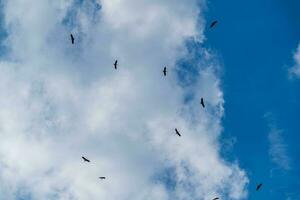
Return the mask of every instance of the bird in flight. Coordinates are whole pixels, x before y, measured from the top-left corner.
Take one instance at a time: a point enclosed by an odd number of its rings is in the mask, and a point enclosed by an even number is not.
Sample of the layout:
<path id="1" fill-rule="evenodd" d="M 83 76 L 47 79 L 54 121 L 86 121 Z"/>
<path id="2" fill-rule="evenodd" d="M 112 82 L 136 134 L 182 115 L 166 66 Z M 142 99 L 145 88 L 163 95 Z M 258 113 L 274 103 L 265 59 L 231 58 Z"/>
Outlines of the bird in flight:
<path id="1" fill-rule="evenodd" d="M 181 135 L 177 129 L 176 127 L 175 130 L 175 131 L 177 135 L 181 137 Z"/>
<path id="2" fill-rule="evenodd" d="M 215 26 L 217 26 L 215 25 L 219 22 L 215 20 L 215 21 L 212 22 L 210 26 L 210 28 L 213 28 Z"/>
<path id="3" fill-rule="evenodd" d="M 201 104 L 204 109 L 205 107 L 204 100 L 205 99 L 201 98 Z"/>
<path id="4" fill-rule="evenodd" d="M 90 160 L 82 156 L 82 159 L 86 162 L 90 162 Z"/>
<path id="5" fill-rule="evenodd" d="M 72 44 L 74 44 L 74 40 L 75 40 L 72 34 L 70 34 Z"/>
<path id="6" fill-rule="evenodd" d="M 117 59 L 114 63 L 114 68 L 117 70 L 118 61 Z"/>
<path id="7" fill-rule="evenodd" d="M 103 180 L 107 178 L 105 177 L 99 177 L 99 179 Z"/>
<path id="8" fill-rule="evenodd" d="M 262 184 L 263 183 L 261 183 L 257 185 L 256 190 L 257 191 L 261 188 Z"/>
<path id="9" fill-rule="evenodd" d="M 220 198 L 217 197 L 212 200 L 218 200 Z"/>
<path id="10" fill-rule="evenodd" d="M 163 72 L 164 76 L 168 75 L 167 74 L 167 70 L 166 67 L 164 67 Z"/>

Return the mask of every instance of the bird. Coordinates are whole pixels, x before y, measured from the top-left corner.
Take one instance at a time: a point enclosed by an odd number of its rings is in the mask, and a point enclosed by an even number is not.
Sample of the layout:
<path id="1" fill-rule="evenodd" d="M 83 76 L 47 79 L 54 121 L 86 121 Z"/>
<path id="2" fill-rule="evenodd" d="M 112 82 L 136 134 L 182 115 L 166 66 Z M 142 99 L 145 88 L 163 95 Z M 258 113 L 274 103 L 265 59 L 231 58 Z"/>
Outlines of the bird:
<path id="1" fill-rule="evenodd" d="M 256 190 L 257 191 L 261 188 L 262 184 L 263 183 L 261 183 L 257 185 Z"/>
<path id="2" fill-rule="evenodd" d="M 118 61 L 117 59 L 114 63 L 114 68 L 117 70 Z"/>
<path id="3" fill-rule="evenodd" d="M 204 109 L 205 107 L 204 100 L 205 99 L 201 98 L 201 104 Z"/>
<path id="4" fill-rule="evenodd" d="M 216 25 L 218 21 L 216 20 L 212 22 L 210 26 L 210 28 L 212 28 Z"/>
<path id="5" fill-rule="evenodd" d="M 90 162 L 90 160 L 82 156 L 82 159 L 86 162 Z"/>
<path id="6" fill-rule="evenodd" d="M 167 70 L 166 67 L 164 67 L 163 72 L 164 76 L 168 75 L 167 74 Z"/>
<path id="7" fill-rule="evenodd" d="M 217 197 L 212 200 L 218 200 L 220 198 Z"/>
<path id="8" fill-rule="evenodd" d="M 178 136 L 181 137 L 181 135 L 177 129 L 176 127 L 175 130 L 175 131 Z"/>
<path id="9" fill-rule="evenodd" d="M 103 180 L 107 178 L 105 177 L 99 177 L 99 179 Z"/>
<path id="10" fill-rule="evenodd" d="M 74 38 L 72 34 L 70 34 L 72 44 L 74 44 Z"/>

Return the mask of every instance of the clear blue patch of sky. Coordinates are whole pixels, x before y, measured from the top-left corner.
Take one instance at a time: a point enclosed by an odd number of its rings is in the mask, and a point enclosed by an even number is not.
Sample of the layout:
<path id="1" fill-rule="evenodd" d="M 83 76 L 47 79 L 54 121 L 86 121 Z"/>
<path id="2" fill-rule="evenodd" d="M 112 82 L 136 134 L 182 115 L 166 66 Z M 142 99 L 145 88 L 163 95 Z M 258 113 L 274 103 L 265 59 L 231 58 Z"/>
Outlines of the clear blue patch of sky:
<path id="1" fill-rule="evenodd" d="M 7 49 L 5 48 L 4 41 L 7 36 L 7 31 L 5 29 L 4 19 L 3 6 L 3 2 L 0 1 L 0 58 L 4 56 L 6 52 Z"/>
<path id="2" fill-rule="evenodd" d="M 18 199 L 19 200 L 28 200 L 32 199 L 32 196 L 29 191 L 25 188 L 27 187 L 20 186 L 22 187 L 19 187 L 15 193 L 15 195 Z"/>
<path id="3" fill-rule="evenodd" d="M 95 21 L 98 16 L 97 15 L 101 9 L 102 8 L 100 4 L 95 0 L 92 0 L 87 2 L 83 0 L 75 0 L 72 7 L 68 10 L 66 17 L 64 18 L 62 23 L 66 26 L 72 28 L 73 28 L 78 25 L 77 20 L 77 18 L 78 10 L 83 7 L 86 7 L 88 10 L 89 15 L 91 16 L 91 20 L 94 21 Z"/>
<path id="4" fill-rule="evenodd" d="M 201 44 L 200 44 L 195 41 L 191 39 L 191 40 L 186 41 L 187 52 L 186 56 L 178 60 L 176 64 L 176 74 L 178 82 L 179 85 L 184 88 L 190 88 L 193 90 L 184 90 L 186 91 L 184 99 L 184 103 L 188 103 L 195 98 L 199 98 L 194 95 L 193 88 L 196 85 L 199 72 L 200 68 L 199 67 L 200 64 L 203 60 L 203 55 L 201 55 L 202 49 L 202 48 Z"/>
<path id="5" fill-rule="evenodd" d="M 153 181 L 156 182 L 162 183 L 166 188 L 167 190 L 172 192 L 175 191 L 177 183 L 176 181 L 177 177 L 176 173 L 175 168 L 171 167 L 167 167 L 169 168 L 166 168 L 154 175 L 156 176 L 153 177 Z"/>
<path id="6" fill-rule="evenodd" d="M 200 97 L 199 96 L 195 96 L 195 91 L 199 89 L 197 88 L 196 88 L 199 76 L 200 73 L 206 69 L 209 65 L 213 65 L 216 61 L 214 57 L 209 58 L 204 55 L 208 52 L 203 51 L 203 44 L 198 42 L 192 38 L 188 40 L 187 40 L 185 44 L 187 51 L 186 55 L 178 60 L 177 59 L 176 66 L 176 74 L 178 82 L 178 83 L 181 87 L 185 89 L 184 91 L 185 91 L 184 103 L 188 103 L 192 100 L 197 99 L 200 101 Z M 218 73 L 219 68 L 216 68 L 215 72 Z"/>
<path id="7" fill-rule="evenodd" d="M 216 51 L 224 65 L 224 73 L 222 79 L 225 100 L 224 135 L 235 136 L 237 140 L 232 153 L 238 158 L 242 168 L 246 169 L 250 179 L 249 192 L 249 199 L 271 199 L 280 200 L 285 199 L 289 196 L 293 199 L 300 199 L 298 191 L 300 185 L 299 159 L 300 145 L 299 127 L 300 101 L 300 80 L 288 80 L 288 67 L 293 65 L 292 53 L 296 48 L 300 40 L 300 1 L 294 0 L 257 0 L 245 1 L 235 0 L 229 1 L 215 0 L 209 2 L 206 17 L 208 22 L 218 19 L 219 23 L 216 28 L 206 30 L 207 39 L 204 45 Z M 284 131 L 283 136 L 287 145 L 287 152 L 291 159 L 292 167 L 291 171 L 274 170 L 275 166 L 271 161 L 269 154 L 268 123 L 264 116 L 268 112 L 272 112 L 276 117 L 277 126 Z M 260 192 L 255 192 L 255 184 L 261 182 L 265 184 Z M 271 169 L 274 172 L 271 177 Z"/>

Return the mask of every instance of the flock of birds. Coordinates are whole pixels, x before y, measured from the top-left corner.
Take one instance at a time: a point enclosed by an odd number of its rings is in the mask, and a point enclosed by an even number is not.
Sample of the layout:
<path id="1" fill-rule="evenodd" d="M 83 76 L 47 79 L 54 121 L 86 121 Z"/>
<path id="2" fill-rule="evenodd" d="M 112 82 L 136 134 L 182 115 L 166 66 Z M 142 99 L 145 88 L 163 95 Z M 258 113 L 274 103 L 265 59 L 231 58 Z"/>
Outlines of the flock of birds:
<path id="1" fill-rule="evenodd" d="M 216 20 L 212 22 L 211 21 L 210 28 L 214 28 L 217 25 L 218 21 Z M 113 65 L 115 70 L 117 70 L 118 64 L 118 60 L 115 60 L 114 64 Z M 164 67 L 162 72 L 163 72 L 164 77 L 165 76 L 167 76 L 167 67 Z M 203 108 L 205 108 L 205 105 L 204 100 L 205 99 L 201 98 L 200 103 Z M 71 39 L 71 43 L 74 44 L 75 40 L 74 36 L 72 35 L 74 34 L 70 34 Z M 259 183 L 256 187 L 256 191 L 260 190 L 261 186 L 262 188 L 262 183 Z M 175 128 L 175 134 L 179 136 L 180 137 L 181 137 L 181 133 L 179 132 L 177 128 Z M 82 158 L 84 162 L 89 162 L 87 163 L 91 162 L 90 160 L 83 156 L 82 157 Z M 99 176 L 101 177 L 97 177 L 102 180 L 106 179 L 106 177 L 104 176 Z M 219 197 L 215 197 L 217 198 L 211 199 L 214 200 L 219 200 Z"/>

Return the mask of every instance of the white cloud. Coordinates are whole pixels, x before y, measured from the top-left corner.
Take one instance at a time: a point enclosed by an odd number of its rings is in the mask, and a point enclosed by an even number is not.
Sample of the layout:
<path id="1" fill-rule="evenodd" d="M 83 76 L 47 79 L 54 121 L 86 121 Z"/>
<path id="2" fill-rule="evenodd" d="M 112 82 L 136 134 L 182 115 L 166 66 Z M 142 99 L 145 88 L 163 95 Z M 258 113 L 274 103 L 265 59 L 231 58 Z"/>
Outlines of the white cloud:
<path id="1" fill-rule="evenodd" d="M 273 163 L 277 165 L 280 169 L 286 170 L 290 170 L 291 168 L 290 163 L 290 159 L 287 152 L 287 146 L 285 143 L 283 136 L 283 130 L 278 129 L 275 122 L 274 117 L 272 113 L 267 113 L 264 117 L 268 120 L 270 131 L 268 137 L 270 145 L 269 151 L 270 157 Z"/>
<path id="2" fill-rule="evenodd" d="M 268 136 L 270 144 L 269 155 L 270 153 L 271 159 L 272 161 L 282 169 L 287 170 L 291 169 L 290 168 L 290 160 L 287 154 L 287 149 L 286 145 L 282 136 L 283 131 L 276 129 L 272 129 L 274 130 L 271 130 Z"/>
<path id="3" fill-rule="evenodd" d="M 218 138 L 222 130 L 221 119 L 223 112 L 223 97 L 218 78 L 211 63 L 198 67 L 199 72 L 195 88 L 191 89 L 195 97 L 188 105 L 184 103 L 185 88 L 178 86 L 175 69 L 176 61 L 186 55 L 185 40 L 193 38 L 199 42 L 203 41 L 201 10 L 201 4 L 195 0 L 182 1 L 160 0 L 149 1 L 133 0 L 103 0 L 97 3 L 102 6 L 100 11 L 94 13 L 95 1 L 86 1 L 76 4 L 71 0 L 60 1 L 18 0 L 4 1 L 4 16 L 9 35 L 6 44 L 10 52 L 8 57 L 0 63 L 0 184 L 0 199 L 16 199 L 21 196 L 31 199 L 137 199 L 210 199 L 216 195 L 232 199 L 243 199 L 246 194 L 245 187 L 248 181 L 244 171 L 240 169 L 236 163 L 229 163 L 220 157 Z M 172 188 L 159 176 L 168 171 L 174 175 L 168 178 L 176 185 Z M 207 103 L 207 111 L 199 109 L 199 96 L 205 96 Z M 169 75 L 163 78 L 161 71 L 166 64 L 169 69 Z M 117 57 L 120 65 L 117 71 L 112 68 L 112 64 Z M 93 162 L 87 164 L 79 160 L 83 154 Z M 179 138 L 174 135 L 175 126 L 182 132 L 183 137 Z M 69 37 L 71 31 L 75 37 L 75 45 L 70 44 Z M 97 176 L 108 176 L 106 181 L 98 181 Z"/>
<path id="4" fill-rule="evenodd" d="M 300 44 L 299 44 L 297 49 L 293 56 L 294 60 L 294 64 L 295 63 L 293 67 L 289 69 L 289 72 L 291 76 L 293 76 L 300 77 Z"/>

